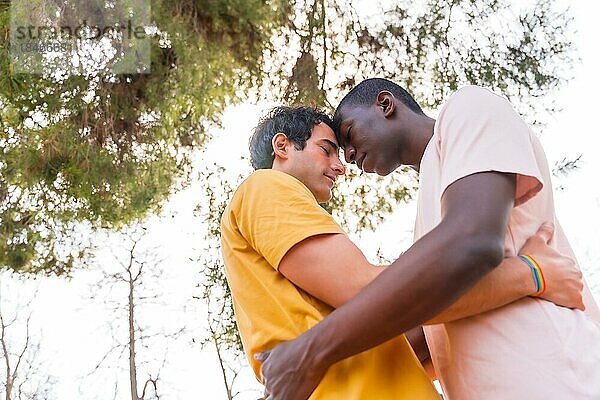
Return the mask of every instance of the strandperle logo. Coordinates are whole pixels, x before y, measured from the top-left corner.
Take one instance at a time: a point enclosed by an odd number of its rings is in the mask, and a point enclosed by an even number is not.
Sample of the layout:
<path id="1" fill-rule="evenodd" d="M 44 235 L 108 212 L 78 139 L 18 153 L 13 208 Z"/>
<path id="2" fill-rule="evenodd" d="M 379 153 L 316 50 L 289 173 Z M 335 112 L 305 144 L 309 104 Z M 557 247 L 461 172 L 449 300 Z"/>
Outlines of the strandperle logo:
<path id="1" fill-rule="evenodd" d="M 69 74 L 108 73 L 141 73 L 150 72 L 150 43 L 151 17 L 149 0 L 98 1 L 82 0 L 12 0 L 11 5 L 10 48 L 13 70 L 19 73 L 52 74 L 58 71 Z"/>

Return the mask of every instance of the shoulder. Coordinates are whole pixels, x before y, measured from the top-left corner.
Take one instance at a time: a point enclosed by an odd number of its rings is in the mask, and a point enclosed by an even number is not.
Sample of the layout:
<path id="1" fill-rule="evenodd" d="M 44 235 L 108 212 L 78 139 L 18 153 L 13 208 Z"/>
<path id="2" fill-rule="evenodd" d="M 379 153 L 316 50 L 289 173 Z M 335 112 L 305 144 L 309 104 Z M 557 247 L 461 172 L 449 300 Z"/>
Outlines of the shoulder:
<path id="1" fill-rule="evenodd" d="M 478 112 L 485 111 L 492 112 L 492 109 L 499 108 L 510 108 L 512 111 L 512 107 L 507 99 L 489 89 L 483 87 L 470 85 L 472 86 L 464 86 L 452 94 L 445 103 L 440 113 L 461 109 L 466 111 L 471 110 Z"/>
<path id="2" fill-rule="evenodd" d="M 234 194 L 229 207 L 234 210 L 239 210 L 245 204 L 252 204 L 259 207 L 271 205 L 288 200 L 292 198 L 299 200 L 311 202 L 316 201 L 308 188 L 296 178 L 286 173 L 271 169 L 262 169 L 254 172 L 242 182 Z"/>
<path id="3" fill-rule="evenodd" d="M 471 128 L 487 124 L 491 121 L 503 121 L 507 122 L 519 120 L 519 116 L 507 99 L 489 89 L 477 86 L 464 86 L 451 95 L 440 110 L 436 123 L 439 129 L 446 131 L 456 129 L 463 130 L 467 124 Z"/>
<path id="4" fill-rule="evenodd" d="M 256 189 L 270 189 L 276 191 L 287 190 L 305 192 L 311 193 L 306 186 L 296 178 L 284 172 L 271 169 L 262 169 L 254 172 L 247 178 L 242 183 L 238 189 L 238 191 L 252 192 Z"/>
<path id="5" fill-rule="evenodd" d="M 271 169 L 260 169 L 255 171 L 250 175 L 246 178 L 242 185 L 271 184 L 269 183 L 284 184 L 293 184 L 297 179 L 290 175 L 286 173 L 277 170 Z"/>

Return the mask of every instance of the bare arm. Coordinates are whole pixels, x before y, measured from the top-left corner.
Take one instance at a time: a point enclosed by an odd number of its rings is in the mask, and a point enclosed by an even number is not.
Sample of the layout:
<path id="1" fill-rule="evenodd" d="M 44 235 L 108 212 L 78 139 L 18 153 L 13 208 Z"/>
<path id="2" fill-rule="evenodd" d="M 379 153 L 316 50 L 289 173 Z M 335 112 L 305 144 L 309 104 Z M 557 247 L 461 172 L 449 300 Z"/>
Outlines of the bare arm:
<path id="1" fill-rule="evenodd" d="M 336 308 L 342 306 L 355 296 L 381 273 L 386 267 L 378 267 L 371 265 L 360 250 L 346 235 L 339 234 L 316 235 L 306 239 L 290 249 L 279 264 L 279 270 L 286 278 L 312 295 Z M 449 308 L 427 323 L 441 323 L 467 317 L 497 308 L 534 293 L 536 288 L 531 272 L 524 262 L 517 257 L 503 259 L 502 263 L 485 277 Z M 543 298 L 562 306 L 583 308 L 580 293 L 581 275 L 572 259 L 561 255 L 548 245 L 553 233 L 552 227 L 542 226 L 535 235 L 528 240 L 522 249 L 524 253 L 532 254 L 542 267 L 548 283 L 548 289 Z"/>
<path id="2" fill-rule="evenodd" d="M 327 234 L 314 236 L 306 239 L 292 247 L 282 259 L 279 265 L 279 270 L 286 278 L 312 295 L 332 306 L 337 308 L 346 303 L 378 276 L 385 268 L 370 264 L 358 247 L 344 234 Z"/>

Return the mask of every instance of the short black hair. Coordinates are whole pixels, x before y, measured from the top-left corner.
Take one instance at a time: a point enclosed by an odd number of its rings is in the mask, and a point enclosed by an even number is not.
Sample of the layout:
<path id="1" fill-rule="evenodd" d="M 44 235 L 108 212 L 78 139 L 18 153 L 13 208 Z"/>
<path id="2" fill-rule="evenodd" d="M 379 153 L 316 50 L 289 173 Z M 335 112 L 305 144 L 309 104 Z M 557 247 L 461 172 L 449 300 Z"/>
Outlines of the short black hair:
<path id="1" fill-rule="evenodd" d="M 371 78 L 362 81 L 348 92 L 341 101 L 337 107 L 334 116 L 334 126 L 338 129 L 333 129 L 338 137 L 341 120 L 340 110 L 345 106 L 369 106 L 375 103 L 377 95 L 382 91 L 388 91 L 415 113 L 423 115 L 423 111 L 412 95 L 399 85 L 389 80 L 382 78 Z"/>
<path id="2" fill-rule="evenodd" d="M 273 137 L 278 133 L 284 133 L 297 150 L 304 150 L 306 142 L 311 136 L 312 130 L 315 126 L 322 122 L 326 124 L 333 130 L 333 123 L 330 117 L 324 112 L 318 109 L 309 107 L 297 107 L 279 106 L 270 110 L 267 115 L 263 116 L 255 128 L 249 141 L 250 159 L 252 166 L 255 170 L 272 168 L 274 157 L 272 142 Z"/>

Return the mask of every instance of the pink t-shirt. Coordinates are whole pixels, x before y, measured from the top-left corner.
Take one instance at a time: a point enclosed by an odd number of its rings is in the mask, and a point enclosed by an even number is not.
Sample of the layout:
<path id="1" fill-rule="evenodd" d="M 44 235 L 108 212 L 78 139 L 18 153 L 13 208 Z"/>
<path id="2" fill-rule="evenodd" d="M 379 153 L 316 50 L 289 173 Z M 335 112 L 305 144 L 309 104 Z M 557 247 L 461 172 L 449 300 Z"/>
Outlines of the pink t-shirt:
<path id="1" fill-rule="evenodd" d="M 586 285 L 585 292 L 586 312 L 567 309 L 539 299 L 525 298 L 499 309 L 450 323 L 424 327 L 436 372 L 448 400 L 496 400 L 600 399 L 600 311 Z M 431 230 L 441 222 L 441 198 L 446 188 L 458 179 L 478 172 L 495 171 L 517 174 L 516 198 L 506 234 L 505 256 L 515 256 L 528 238 L 546 221 L 553 222 L 556 228 L 551 244 L 564 253 L 575 257 L 555 215 L 549 168 L 542 148 L 537 138 L 505 99 L 484 88 L 467 86 L 454 93 L 443 107 L 435 124 L 434 133 L 426 148 L 420 167 L 420 181 L 415 241 Z"/>

